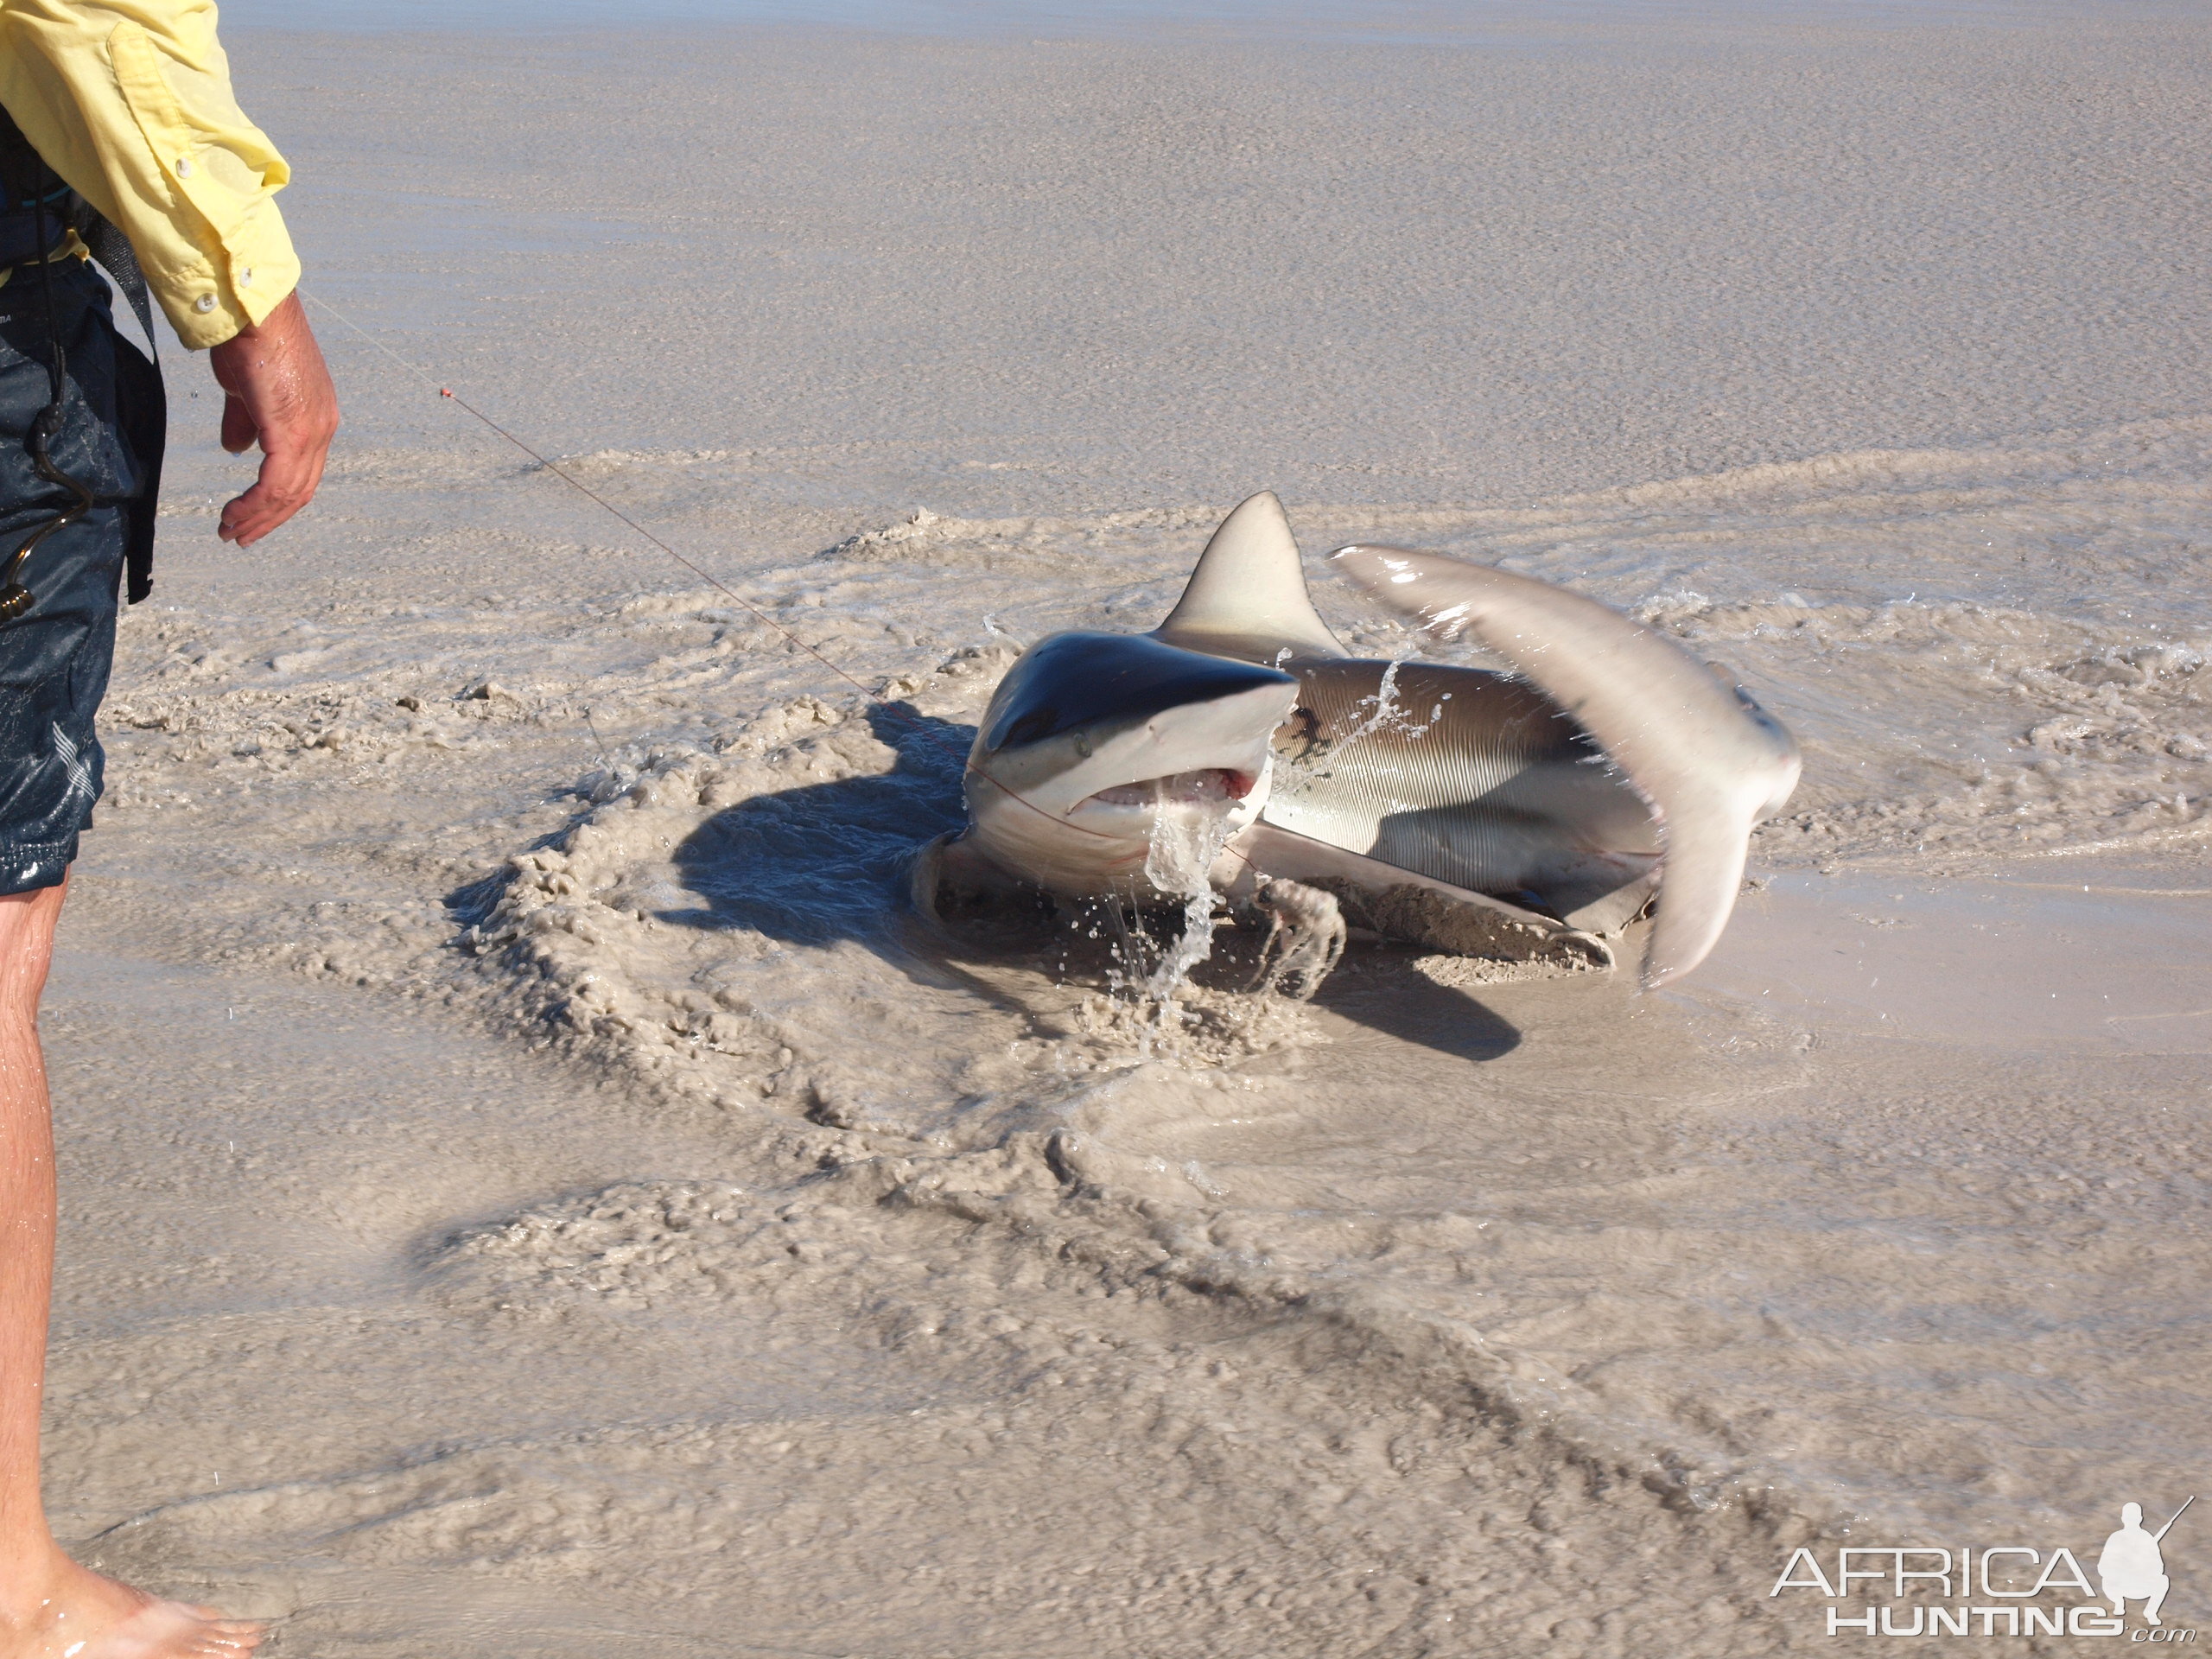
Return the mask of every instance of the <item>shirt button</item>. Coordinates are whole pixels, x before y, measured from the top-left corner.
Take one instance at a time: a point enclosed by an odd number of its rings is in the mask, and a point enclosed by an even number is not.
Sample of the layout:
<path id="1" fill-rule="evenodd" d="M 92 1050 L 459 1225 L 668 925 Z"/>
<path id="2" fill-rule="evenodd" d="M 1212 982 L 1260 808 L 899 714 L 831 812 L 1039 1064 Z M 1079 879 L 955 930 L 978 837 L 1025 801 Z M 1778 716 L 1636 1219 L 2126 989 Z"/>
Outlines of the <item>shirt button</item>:
<path id="1" fill-rule="evenodd" d="M 253 276 L 252 267 L 244 267 L 238 270 L 234 278 L 236 285 L 241 289 L 251 286 Z"/>
<path id="2" fill-rule="evenodd" d="M 193 171 L 193 164 L 188 157 L 179 157 L 175 163 L 175 171 L 180 178 L 190 177 Z"/>
<path id="3" fill-rule="evenodd" d="M 194 311 L 202 314 L 212 312 L 215 308 L 217 302 L 215 296 L 212 294 L 203 294 L 194 302 L 193 306 Z"/>

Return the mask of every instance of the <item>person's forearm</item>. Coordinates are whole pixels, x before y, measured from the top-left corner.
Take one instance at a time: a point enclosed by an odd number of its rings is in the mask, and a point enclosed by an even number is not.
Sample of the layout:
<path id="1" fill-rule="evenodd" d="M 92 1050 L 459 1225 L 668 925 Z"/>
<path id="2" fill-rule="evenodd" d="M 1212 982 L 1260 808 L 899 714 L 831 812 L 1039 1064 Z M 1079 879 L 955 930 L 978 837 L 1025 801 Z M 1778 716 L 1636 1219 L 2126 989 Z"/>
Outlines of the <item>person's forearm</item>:
<path id="1" fill-rule="evenodd" d="M 45 162 L 129 238 L 154 296 L 188 349 L 208 348 L 268 315 L 298 280 L 299 264 L 273 196 L 290 175 L 270 140 L 238 109 L 213 29 L 213 8 L 200 0 L 137 0 L 121 9 L 100 0 L 9 0 L 0 10 L 0 99 Z"/>

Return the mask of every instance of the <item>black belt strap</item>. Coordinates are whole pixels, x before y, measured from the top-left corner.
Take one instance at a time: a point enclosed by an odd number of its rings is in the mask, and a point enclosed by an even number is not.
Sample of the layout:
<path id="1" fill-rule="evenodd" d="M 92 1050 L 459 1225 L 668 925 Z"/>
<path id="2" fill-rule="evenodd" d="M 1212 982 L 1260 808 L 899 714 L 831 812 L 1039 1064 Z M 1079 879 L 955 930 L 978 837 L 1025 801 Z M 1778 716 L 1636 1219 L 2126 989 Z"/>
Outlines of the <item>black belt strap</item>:
<path id="1" fill-rule="evenodd" d="M 147 283 L 128 238 L 79 197 L 70 221 L 95 261 L 104 269 L 130 305 L 144 332 L 150 350 L 155 341 L 153 315 Z"/>
<path id="2" fill-rule="evenodd" d="M 124 353 L 119 359 L 126 435 L 144 474 L 142 491 L 129 515 L 129 533 L 125 549 L 126 602 L 136 605 L 149 594 L 157 504 L 167 432 L 166 391 L 161 371 L 148 287 L 130 242 L 120 231 L 79 197 L 73 197 L 72 226 L 130 306 L 144 332 L 148 348 L 143 372 L 133 372 L 136 352 Z"/>

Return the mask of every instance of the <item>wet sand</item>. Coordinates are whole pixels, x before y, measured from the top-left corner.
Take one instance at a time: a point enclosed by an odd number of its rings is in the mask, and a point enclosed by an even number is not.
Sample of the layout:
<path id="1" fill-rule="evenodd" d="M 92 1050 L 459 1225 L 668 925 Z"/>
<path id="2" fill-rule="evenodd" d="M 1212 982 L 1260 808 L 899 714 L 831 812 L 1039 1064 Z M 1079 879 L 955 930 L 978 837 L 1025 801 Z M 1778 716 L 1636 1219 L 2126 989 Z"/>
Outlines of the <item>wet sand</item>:
<path id="1" fill-rule="evenodd" d="M 216 547 L 213 404 L 186 365 L 158 599 L 127 619 L 111 714 L 110 798 L 78 874 L 48 1018 L 66 1182 L 49 1485 L 59 1525 L 109 1567 L 282 1618 L 279 1653 L 1417 1654 L 1756 1654 L 1823 1643 L 1819 1606 L 1765 1593 L 1798 1543 L 2060 1541 L 2088 1559 L 2125 1498 L 2167 1515 L 2205 1467 L 2208 817 L 2207 401 L 2202 31 L 2185 17 L 2052 16 L 1954 28 L 1554 20 L 1454 46 L 709 30 L 645 37 L 235 35 L 240 82 L 301 174 L 286 200 L 328 304 L 519 430 L 727 585 L 678 569 L 321 315 L 353 419 L 315 517 L 257 550 Z M 1581 586 L 1729 662 L 1803 741 L 1808 772 L 1719 955 L 1678 991 L 1638 1000 L 1621 978 L 1480 984 L 1402 951 L 1361 952 L 1302 1013 L 1202 993 L 1205 1040 L 1153 1054 L 1022 940 L 929 936 L 898 905 L 899 857 L 958 809 L 945 760 L 1016 645 L 1058 626 L 1152 626 L 1220 512 L 1256 487 L 1281 490 L 1311 556 L 1353 536 L 1433 545 Z M 1413 642 L 1333 582 L 1320 608 L 1364 650 Z M 2203 1618 L 2206 1578 L 2177 1532 L 2170 1624 Z M 888 723 L 778 628 L 916 710 Z"/>

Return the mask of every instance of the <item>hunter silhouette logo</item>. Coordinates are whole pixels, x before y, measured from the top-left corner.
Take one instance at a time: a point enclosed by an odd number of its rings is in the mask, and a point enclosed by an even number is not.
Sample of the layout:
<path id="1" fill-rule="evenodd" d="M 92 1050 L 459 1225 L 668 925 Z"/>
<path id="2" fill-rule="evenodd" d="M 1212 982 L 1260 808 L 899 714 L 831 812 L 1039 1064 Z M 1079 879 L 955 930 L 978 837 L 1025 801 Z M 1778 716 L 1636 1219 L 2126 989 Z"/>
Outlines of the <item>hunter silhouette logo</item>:
<path id="1" fill-rule="evenodd" d="M 2127 1599 L 2143 1599 L 2142 1616 L 2149 1626 L 2161 1626 L 2158 1612 L 2171 1583 L 2164 1570 L 2161 1543 L 2167 1533 L 2195 1500 L 2193 1494 L 2155 1535 L 2142 1528 L 2140 1505 L 2131 1501 L 2122 1506 L 2122 1528 L 2108 1536 L 2097 1561 L 2101 1590 L 2115 1615 L 2124 1615 Z"/>
<path id="2" fill-rule="evenodd" d="M 1863 1602 L 1860 1608 L 1831 1605 L 1824 1609 L 1827 1634 L 2123 1637 L 2133 1643 L 2195 1643 L 2198 1631 L 2167 1626 L 2160 1615 L 2171 1586 L 2163 1547 L 2167 1535 L 2196 1500 L 2192 1494 L 2154 1533 L 2144 1527 L 2142 1505 L 2131 1501 L 2120 1507 L 2120 1528 L 2108 1535 L 2094 1558 L 2095 1584 L 2073 1550 L 2012 1544 L 1976 1548 L 1844 1547 L 1834 1550 L 1832 1570 L 1809 1547 L 1795 1549 L 1769 1595 L 1778 1598 L 1786 1591 L 1814 1591 L 1832 1603 Z M 2130 1630 L 2126 1617 L 2129 1602 L 2139 1603 L 2141 1624 Z"/>

